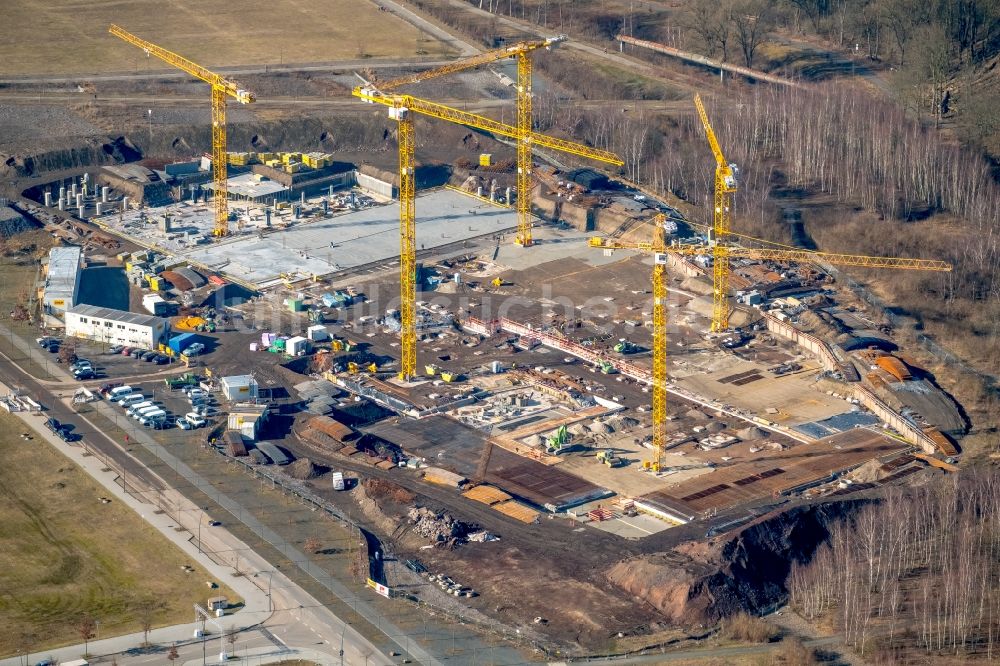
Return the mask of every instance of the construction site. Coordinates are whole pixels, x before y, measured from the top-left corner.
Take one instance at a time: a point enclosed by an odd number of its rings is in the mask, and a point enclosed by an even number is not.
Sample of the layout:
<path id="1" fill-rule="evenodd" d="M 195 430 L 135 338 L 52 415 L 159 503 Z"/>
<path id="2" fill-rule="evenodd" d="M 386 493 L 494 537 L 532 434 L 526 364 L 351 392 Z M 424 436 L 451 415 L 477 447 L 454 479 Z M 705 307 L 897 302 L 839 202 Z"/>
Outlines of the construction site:
<path id="1" fill-rule="evenodd" d="M 284 74 L 252 74 L 245 83 L 189 60 L 167 41 L 112 25 L 108 36 L 193 79 L 163 83 L 164 95 L 190 95 L 178 120 L 155 128 L 152 108 L 105 161 L 20 170 L 16 209 L 63 244 L 84 248 L 82 258 L 51 260 L 38 297 L 56 339 L 85 305 L 136 312 L 166 324 L 168 332 L 143 348 L 167 359 L 149 378 L 110 346 L 129 352 L 127 339 L 78 335 L 76 355 L 97 358 L 101 374 L 80 384 L 95 391 L 121 384 L 151 393 L 164 415 L 146 434 L 196 469 L 206 468 L 205 449 L 216 452 L 213 464 L 284 482 L 370 533 L 366 584 L 394 605 L 417 601 L 481 628 L 506 627 L 546 655 L 612 653 L 660 643 L 673 627 L 709 626 L 732 612 L 736 588 L 762 591 L 740 602 L 749 613 L 764 613 L 781 599 L 747 573 L 741 578 L 689 545 L 720 546 L 749 526 L 822 503 L 871 497 L 883 489 L 957 471 L 968 423 L 962 407 L 893 333 L 884 310 L 860 297 L 852 276 L 950 272 L 953 265 L 933 258 L 839 253 L 768 241 L 738 232 L 742 176 L 714 122 L 700 95 L 687 87 L 668 105 L 699 125 L 712 199 L 692 202 L 640 185 L 613 143 L 540 130 L 538 90 L 567 90 L 532 67 L 573 41 L 565 35 L 513 35 L 500 46 L 438 63 L 345 68 L 316 78 L 336 92 L 336 109 L 303 110 L 302 138 L 263 139 L 267 122 L 243 110 L 267 105 L 266 91 L 296 84 Z M 128 284 L 128 308 L 80 295 L 75 285 L 97 270 L 113 271 Z M 320 113 L 349 116 L 363 129 L 354 145 L 308 139 L 324 126 Z M 197 404 L 189 388 L 212 395 L 194 419 L 180 416 Z M 136 149 L 148 128 L 150 149 Z"/>

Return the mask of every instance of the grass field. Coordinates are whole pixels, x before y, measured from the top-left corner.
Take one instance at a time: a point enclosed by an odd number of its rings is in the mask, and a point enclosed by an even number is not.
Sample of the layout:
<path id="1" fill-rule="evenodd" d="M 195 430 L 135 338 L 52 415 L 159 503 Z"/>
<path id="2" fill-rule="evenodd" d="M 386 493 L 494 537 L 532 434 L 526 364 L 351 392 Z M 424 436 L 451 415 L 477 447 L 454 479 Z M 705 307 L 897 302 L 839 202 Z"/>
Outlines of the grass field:
<path id="1" fill-rule="evenodd" d="M 327 0 L 321 3 L 304 0 L 160 0 L 9 0 L 3 4 L 6 39 L 0 41 L 0 57 L 5 75 L 47 75 L 160 70 L 170 67 L 156 59 L 148 60 L 142 51 L 107 33 L 109 25 L 114 22 L 132 33 L 206 66 L 320 62 L 330 60 L 448 53 L 446 46 L 390 13 L 381 11 L 368 0 Z"/>
<path id="2" fill-rule="evenodd" d="M 204 603 L 206 598 L 220 593 L 237 602 L 231 589 L 210 590 L 205 583 L 211 576 L 198 566 L 193 573 L 185 573 L 180 565 L 194 563 L 118 500 L 104 505 L 97 498 L 108 495 L 104 488 L 38 436 L 27 442 L 19 437 L 27 428 L 16 418 L 0 410 L 0 518 L 0 625 L 0 657 L 10 656 L 27 647 L 34 652 L 53 647 L 82 642 L 75 625 L 87 614 L 100 623 L 100 637 L 141 631 L 142 607 L 154 607 L 153 627 L 192 621 L 192 603 Z"/>

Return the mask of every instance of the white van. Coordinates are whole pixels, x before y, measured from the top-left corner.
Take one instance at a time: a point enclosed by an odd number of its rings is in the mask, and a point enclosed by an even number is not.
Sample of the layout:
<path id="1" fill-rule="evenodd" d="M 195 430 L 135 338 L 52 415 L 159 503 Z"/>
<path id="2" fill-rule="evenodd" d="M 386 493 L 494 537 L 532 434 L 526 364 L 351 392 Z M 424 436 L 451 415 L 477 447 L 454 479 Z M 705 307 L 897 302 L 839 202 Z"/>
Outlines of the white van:
<path id="1" fill-rule="evenodd" d="M 147 400 L 136 404 L 129 407 L 126 412 L 128 416 L 133 416 L 142 410 L 146 408 L 154 406 L 154 402 Z"/>
<path id="2" fill-rule="evenodd" d="M 118 403 L 123 407 L 130 407 L 146 400 L 146 397 L 140 393 L 133 393 L 119 398 Z"/>
<path id="3" fill-rule="evenodd" d="M 126 385 L 113 388 L 109 391 L 108 396 L 109 401 L 113 401 L 125 395 L 131 394 L 134 390 L 131 386 Z"/>
<path id="4" fill-rule="evenodd" d="M 144 426 L 148 426 L 155 422 L 164 420 L 166 417 L 166 411 L 162 409 L 157 409 L 143 415 L 139 420 L 139 423 Z"/>
<path id="5" fill-rule="evenodd" d="M 160 411 L 161 407 L 154 405 L 150 405 L 134 412 L 133 417 L 138 420 L 140 420 L 147 415 L 156 411 Z"/>

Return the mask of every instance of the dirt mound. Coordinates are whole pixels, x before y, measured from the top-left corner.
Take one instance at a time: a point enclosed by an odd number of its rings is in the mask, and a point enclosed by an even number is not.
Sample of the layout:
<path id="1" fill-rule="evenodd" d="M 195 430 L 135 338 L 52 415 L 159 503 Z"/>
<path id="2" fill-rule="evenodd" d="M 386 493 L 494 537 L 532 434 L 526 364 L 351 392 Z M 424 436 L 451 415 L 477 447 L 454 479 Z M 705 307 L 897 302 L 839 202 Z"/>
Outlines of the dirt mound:
<path id="1" fill-rule="evenodd" d="M 320 473 L 317 467 L 312 461 L 307 458 L 301 458 L 288 465 L 285 469 L 288 475 L 296 479 L 303 480 L 308 480 L 318 477 Z"/>
<path id="2" fill-rule="evenodd" d="M 691 409 L 686 412 L 685 416 L 689 418 L 703 420 L 709 418 L 707 414 L 699 410 L 695 409 Z"/>
<path id="3" fill-rule="evenodd" d="M 738 431 L 738 434 L 741 439 L 745 441 L 753 441 L 767 438 L 770 434 L 768 432 L 756 426 L 751 426 Z"/>
<path id="4" fill-rule="evenodd" d="M 684 625 L 709 624 L 742 611 L 756 614 L 787 598 L 785 583 L 793 561 L 807 561 L 818 546 L 828 538 L 828 525 L 856 511 L 865 501 L 847 501 L 797 508 L 750 524 L 725 540 L 682 544 L 671 552 L 659 553 L 616 563 L 606 574 L 612 583 L 656 608 L 672 622 Z"/>
<path id="5" fill-rule="evenodd" d="M 378 478 L 368 478 L 361 483 L 365 489 L 367 496 L 373 499 L 388 499 L 399 504 L 407 504 L 411 502 L 415 499 L 415 495 L 404 487 L 391 481 Z"/>
<path id="6" fill-rule="evenodd" d="M 728 424 L 718 421 L 714 421 L 704 426 L 708 432 L 715 433 L 721 432 L 725 430 Z"/>

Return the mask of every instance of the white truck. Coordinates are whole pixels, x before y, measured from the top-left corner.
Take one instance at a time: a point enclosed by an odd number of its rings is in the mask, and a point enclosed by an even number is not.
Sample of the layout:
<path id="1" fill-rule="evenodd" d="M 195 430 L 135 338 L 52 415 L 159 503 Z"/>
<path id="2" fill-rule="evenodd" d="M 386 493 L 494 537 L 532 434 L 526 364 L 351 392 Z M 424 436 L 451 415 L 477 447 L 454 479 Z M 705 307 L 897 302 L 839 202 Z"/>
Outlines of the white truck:
<path id="1" fill-rule="evenodd" d="M 333 472 L 331 476 L 332 480 L 332 486 L 334 490 L 341 491 L 345 490 L 346 486 L 344 476 L 342 472 Z"/>

